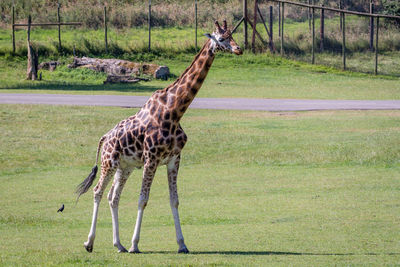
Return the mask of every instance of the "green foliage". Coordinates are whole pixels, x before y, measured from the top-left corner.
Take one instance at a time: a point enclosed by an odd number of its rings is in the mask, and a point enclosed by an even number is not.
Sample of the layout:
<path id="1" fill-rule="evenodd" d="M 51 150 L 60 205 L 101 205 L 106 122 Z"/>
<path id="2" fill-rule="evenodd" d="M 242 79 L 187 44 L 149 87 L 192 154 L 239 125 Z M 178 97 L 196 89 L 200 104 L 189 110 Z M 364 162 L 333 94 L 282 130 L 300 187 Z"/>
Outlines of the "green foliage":
<path id="1" fill-rule="evenodd" d="M 383 0 L 383 4 L 382 2 L 384 8 L 384 12 L 387 14 L 400 16 L 400 2 L 396 0 Z"/>
<path id="2" fill-rule="evenodd" d="M 400 16 L 400 2 L 396 0 L 383 0 L 383 3 L 382 3 L 384 11 L 385 14 L 392 15 Z M 390 20 L 390 22 L 397 25 L 398 27 L 400 24 L 400 20 Z"/>

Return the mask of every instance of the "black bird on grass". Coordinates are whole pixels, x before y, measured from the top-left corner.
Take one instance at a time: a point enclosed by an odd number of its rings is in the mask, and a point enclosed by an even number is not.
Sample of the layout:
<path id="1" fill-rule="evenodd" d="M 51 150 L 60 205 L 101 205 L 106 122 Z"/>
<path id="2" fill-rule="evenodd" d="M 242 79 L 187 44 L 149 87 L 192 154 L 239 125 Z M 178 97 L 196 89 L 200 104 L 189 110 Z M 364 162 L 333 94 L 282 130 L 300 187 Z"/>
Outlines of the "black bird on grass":
<path id="1" fill-rule="evenodd" d="M 62 204 L 62 205 L 58 210 L 57 212 L 63 212 L 64 208 L 64 204 Z"/>

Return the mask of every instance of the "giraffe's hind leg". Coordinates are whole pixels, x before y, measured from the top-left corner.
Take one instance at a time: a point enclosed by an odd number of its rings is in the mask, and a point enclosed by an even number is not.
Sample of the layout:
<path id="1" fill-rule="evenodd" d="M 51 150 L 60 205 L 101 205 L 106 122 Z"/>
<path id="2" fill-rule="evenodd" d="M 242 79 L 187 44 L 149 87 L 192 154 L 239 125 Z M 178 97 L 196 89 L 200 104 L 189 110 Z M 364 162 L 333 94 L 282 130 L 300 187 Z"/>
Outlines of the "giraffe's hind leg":
<path id="1" fill-rule="evenodd" d="M 123 169 L 119 167 L 116 172 L 113 184 L 108 195 L 108 198 L 112 217 L 113 233 L 113 245 L 118 248 L 118 252 L 128 252 L 121 244 L 119 234 L 118 210 L 119 201 L 124 186 L 128 178 L 132 171 L 132 168 L 128 167 Z"/>
<path id="2" fill-rule="evenodd" d="M 95 238 L 96 227 L 98 212 L 99 205 L 103 194 L 105 189 L 107 186 L 111 178 L 114 174 L 116 170 L 115 168 L 109 167 L 103 167 L 102 163 L 101 176 L 99 180 L 99 181 L 93 190 L 94 192 L 94 203 L 92 221 L 90 231 L 89 233 L 87 242 L 84 243 L 84 246 L 88 252 L 92 252 L 93 250 L 93 246 Z"/>
<path id="3" fill-rule="evenodd" d="M 179 248 L 178 253 L 190 253 L 186 246 L 184 242 L 184 238 L 182 232 L 180 222 L 178 208 L 179 204 L 177 188 L 177 178 L 179 167 L 180 159 L 180 155 L 175 158 L 171 160 L 167 166 L 168 179 L 170 198 L 170 202 L 171 210 L 173 215 L 176 232 L 176 237 Z"/>

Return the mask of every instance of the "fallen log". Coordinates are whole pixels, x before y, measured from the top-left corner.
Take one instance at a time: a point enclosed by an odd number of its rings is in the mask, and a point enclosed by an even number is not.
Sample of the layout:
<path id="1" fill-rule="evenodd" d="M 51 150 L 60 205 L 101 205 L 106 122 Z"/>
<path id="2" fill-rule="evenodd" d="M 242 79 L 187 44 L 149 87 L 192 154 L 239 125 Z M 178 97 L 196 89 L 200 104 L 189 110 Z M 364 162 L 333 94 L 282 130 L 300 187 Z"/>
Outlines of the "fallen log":
<path id="1" fill-rule="evenodd" d="M 143 74 L 150 75 L 157 79 L 167 79 L 169 75 L 169 68 L 166 66 L 160 66 L 155 64 L 139 63 L 129 61 L 125 60 L 115 59 L 103 59 L 83 57 L 82 58 L 74 57 L 73 63 L 68 65 L 69 68 L 75 68 L 82 67 L 91 69 L 97 71 L 106 73 L 110 75 L 131 76 L 137 76 Z"/>
<path id="2" fill-rule="evenodd" d="M 110 83 L 136 83 L 140 81 L 149 81 L 149 79 L 143 78 L 135 77 L 128 75 L 108 75 L 106 81 L 102 82 L 105 84 Z"/>

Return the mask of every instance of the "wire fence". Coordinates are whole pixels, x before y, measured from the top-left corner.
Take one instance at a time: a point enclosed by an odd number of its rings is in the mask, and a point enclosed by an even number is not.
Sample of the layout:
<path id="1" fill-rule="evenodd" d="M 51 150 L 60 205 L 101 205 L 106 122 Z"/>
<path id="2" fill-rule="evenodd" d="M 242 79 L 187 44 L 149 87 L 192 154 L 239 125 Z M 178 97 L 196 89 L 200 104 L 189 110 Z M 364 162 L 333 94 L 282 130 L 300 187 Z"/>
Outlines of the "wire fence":
<path id="1" fill-rule="evenodd" d="M 310 53 L 310 60 L 311 64 L 316 64 L 316 54 L 329 52 L 340 53 L 342 58 L 342 68 L 347 69 L 347 55 L 355 51 L 363 52 L 366 48 L 365 39 L 368 39 L 368 49 L 374 58 L 374 73 L 378 75 L 379 57 L 380 51 L 400 51 L 400 34 L 394 30 L 394 34 L 383 36 L 383 43 L 380 48 L 379 30 L 382 30 L 382 20 L 393 20 L 400 21 L 400 17 L 374 13 L 374 5 L 372 0 L 369 4 L 369 12 L 360 12 L 343 9 L 342 1 L 338 1 L 338 7 L 327 6 L 316 4 L 314 0 L 307 0 L 298 2 L 283 0 L 256 1 L 244 0 L 233 6 L 226 15 L 222 9 L 210 11 L 210 6 L 204 8 L 205 2 L 194 0 L 190 5 L 186 4 L 186 13 L 192 13 L 192 18 L 183 23 L 186 27 L 183 38 L 165 35 L 158 37 L 160 31 L 168 31 L 170 27 L 160 27 L 166 20 L 160 12 L 163 6 L 163 2 L 148 0 L 146 9 L 147 17 L 147 25 L 141 25 L 139 41 L 151 53 L 153 46 L 162 47 L 163 37 L 174 39 L 171 44 L 175 42 L 185 43 L 187 47 L 193 47 L 197 51 L 199 47 L 199 37 L 203 32 L 204 26 L 211 30 L 213 19 L 229 16 L 228 20 L 236 32 L 235 39 L 242 43 L 245 49 L 251 49 L 253 53 L 269 51 L 273 53 L 279 53 L 283 56 L 294 57 L 300 55 L 300 58 L 307 59 L 303 56 Z M 109 18 L 111 13 L 113 32 L 116 28 L 115 11 L 112 7 L 102 6 L 102 22 L 104 43 L 103 48 L 105 53 L 109 53 L 110 41 L 115 45 L 118 41 L 118 34 L 109 34 Z M 58 26 L 58 52 L 63 52 L 62 31 L 61 26 L 71 26 L 68 31 L 83 30 L 75 26 L 82 25 L 85 29 L 85 22 L 64 22 L 59 4 L 57 8 L 57 22 L 33 23 L 29 27 L 37 27 Z M 12 50 L 14 55 L 17 50 L 15 32 L 19 27 L 28 27 L 27 23 L 16 23 L 14 6 L 12 9 Z M 121 18 L 128 15 L 125 13 L 120 13 Z M 357 21 L 356 17 L 363 17 L 362 21 Z M 319 34 L 316 33 L 316 26 L 319 26 Z M 209 22 L 205 25 L 206 16 Z M 125 29 L 117 29 L 119 33 Z M 77 31 L 80 36 L 83 31 Z M 75 43 L 72 49 L 75 53 Z M 96 42 L 100 42 L 98 36 Z M 155 33 L 151 30 L 157 29 Z M 199 26 L 199 17 L 201 22 Z"/>

